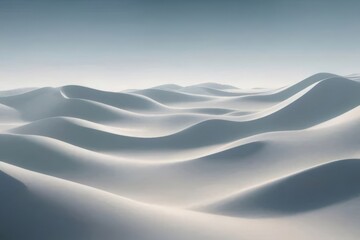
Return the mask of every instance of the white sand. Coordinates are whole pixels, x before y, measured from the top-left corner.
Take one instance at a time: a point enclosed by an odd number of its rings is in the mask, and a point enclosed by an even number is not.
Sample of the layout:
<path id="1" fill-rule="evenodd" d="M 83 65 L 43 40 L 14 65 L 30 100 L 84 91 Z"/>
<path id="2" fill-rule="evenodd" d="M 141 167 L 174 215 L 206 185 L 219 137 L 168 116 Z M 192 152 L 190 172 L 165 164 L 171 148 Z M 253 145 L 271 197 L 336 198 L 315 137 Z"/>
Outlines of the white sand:
<path id="1" fill-rule="evenodd" d="M 110 240 L 229 239 L 360 239 L 360 84 L 357 76 L 343 77 L 327 73 L 319 73 L 291 86 L 275 90 L 253 89 L 248 91 L 225 85 L 210 83 L 184 87 L 170 84 L 143 90 L 130 90 L 119 93 L 101 91 L 80 86 L 66 86 L 58 88 L 23 89 L 0 92 L 0 239 Z"/>

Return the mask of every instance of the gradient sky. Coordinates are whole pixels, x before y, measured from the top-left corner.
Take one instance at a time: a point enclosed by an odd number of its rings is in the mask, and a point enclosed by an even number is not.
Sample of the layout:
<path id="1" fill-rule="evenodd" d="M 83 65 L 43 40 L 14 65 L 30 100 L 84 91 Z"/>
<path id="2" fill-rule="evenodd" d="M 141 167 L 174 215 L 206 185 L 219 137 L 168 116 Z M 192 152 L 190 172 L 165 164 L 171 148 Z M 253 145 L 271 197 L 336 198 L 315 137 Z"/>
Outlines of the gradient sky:
<path id="1" fill-rule="evenodd" d="M 77 84 L 104 89 L 118 90 L 137 87 L 145 87 L 168 83 L 186 85 L 204 82 L 215 82 L 231 84 L 241 87 L 272 87 L 284 85 L 298 81 L 314 73 L 325 71 L 340 74 L 359 73 L 360 41 L 360 1 L 356 0 L 217 0 L 186 0 L 182 1 L 160 0 L 0 0 L 0 89 L 36 86 L 55 86 L 71 84 Z"/>

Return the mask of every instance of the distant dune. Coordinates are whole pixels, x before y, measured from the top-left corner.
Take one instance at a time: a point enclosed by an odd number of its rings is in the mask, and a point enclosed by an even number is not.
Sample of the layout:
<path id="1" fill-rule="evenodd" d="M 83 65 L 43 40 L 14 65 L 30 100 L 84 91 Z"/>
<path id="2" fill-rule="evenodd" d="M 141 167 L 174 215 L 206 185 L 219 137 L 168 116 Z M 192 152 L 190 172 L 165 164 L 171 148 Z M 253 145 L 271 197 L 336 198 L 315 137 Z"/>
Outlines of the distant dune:
<path id="1" fill-rule="evenodd" d="M 74 85 L 55 88 L 20 89 L 0 91 L 0 240 L 21 240 L 25 239 L 44 240 L 181 240 L 232 240 L 307 239 L 357 240 L 360 236 L 360 84 L 358 75 L 342 76 L 329 73 L 318 73 L 290 86 L 277 89 L 256 89 L 246 90 L 232 86 L 212 83 L 183 86 L 169 84 L 146 89 L 136 89 L 120 92 L 110 92 Z"/>

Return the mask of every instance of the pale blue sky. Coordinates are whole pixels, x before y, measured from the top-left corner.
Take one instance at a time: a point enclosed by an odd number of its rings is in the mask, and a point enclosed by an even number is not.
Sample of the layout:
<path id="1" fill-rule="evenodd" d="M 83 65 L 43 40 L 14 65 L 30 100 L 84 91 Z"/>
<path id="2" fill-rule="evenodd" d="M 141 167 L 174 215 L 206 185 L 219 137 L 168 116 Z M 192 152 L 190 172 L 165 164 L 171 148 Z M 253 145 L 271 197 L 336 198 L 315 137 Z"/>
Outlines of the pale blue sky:
<path id="1" fill-rule="evenodd" d="M 236 85 L 240 87 L 269 87 L 280 86 L 294 82 L 314 73 L 326 71 L 341 74 L 358 73 L 360 52 L 360 1 L 352 0 L 337 1 L 327 0 L 236 0 L 194 0 L 190 1 L 140 0 L 31 0 L 0 0 L 0 80 L 2 89 L 35 86 L 56 86 L 70 84 L 79 84 L 98 88 L 119 90 L 127 88 L 152 86 L 167 83 L 186 85 L 204 82 L 217 82 Z"/>

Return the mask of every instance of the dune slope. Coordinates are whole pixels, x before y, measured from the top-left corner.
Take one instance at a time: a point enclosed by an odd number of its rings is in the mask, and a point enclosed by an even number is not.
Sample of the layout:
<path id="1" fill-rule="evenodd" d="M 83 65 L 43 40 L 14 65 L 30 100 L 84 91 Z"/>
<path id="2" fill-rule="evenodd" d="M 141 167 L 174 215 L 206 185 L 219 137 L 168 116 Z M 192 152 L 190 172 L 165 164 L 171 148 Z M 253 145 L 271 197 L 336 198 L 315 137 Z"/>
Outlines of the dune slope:
<path id="1" fill-rule="evenodd" d="M 55 88 L 19 89 L 0 92 L 0 239 L 111 240 L 119 239 L 130 240 L 244 239 L 249 240 L 288 239 L 303 240 L 313 239 L 354 240 L 360 237 L 360 184 L 360 83 L 356 75 L 340 76 L 329 73 L 318 73 L 292 85 L 277 89 L 243 89 L 215 83 L 207 83 L 184 87 L 172 84 L 145 89 L 117 92 L 103 91 L 82 86 L 64 86 Z"/>

